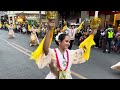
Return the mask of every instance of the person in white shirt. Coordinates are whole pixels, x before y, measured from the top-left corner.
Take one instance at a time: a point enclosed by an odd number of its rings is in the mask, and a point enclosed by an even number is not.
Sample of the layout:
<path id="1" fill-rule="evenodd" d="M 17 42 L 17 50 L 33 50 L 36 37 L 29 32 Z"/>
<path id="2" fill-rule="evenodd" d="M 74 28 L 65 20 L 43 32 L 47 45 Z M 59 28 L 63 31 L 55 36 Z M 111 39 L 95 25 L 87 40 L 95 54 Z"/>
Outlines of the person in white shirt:
<path id="1" fill-rule="evenodd" d="M 78 28 L 75 28 L 74 24 L 73 26 L 72 24 L 71 28 L 67 28 L 67 33 L 70 37 L 70 45 L 68 49 L 72 50 L 70 49 L 72 49 L 72 45 L 74 41 L 75 37 L 75 35 L 77 32 Z"/>

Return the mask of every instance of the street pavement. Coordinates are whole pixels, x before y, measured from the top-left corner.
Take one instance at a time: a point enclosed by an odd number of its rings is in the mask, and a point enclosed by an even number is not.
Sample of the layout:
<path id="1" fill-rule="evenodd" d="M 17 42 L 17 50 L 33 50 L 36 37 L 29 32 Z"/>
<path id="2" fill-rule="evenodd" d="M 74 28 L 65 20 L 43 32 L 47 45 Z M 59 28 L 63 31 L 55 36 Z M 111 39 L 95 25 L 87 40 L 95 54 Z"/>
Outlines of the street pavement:
<path id="1" fill-rule="evenodd" d="M 29 47 L 29 35 L 24 35 L 19 33 L 15 33 L 16 37 L 13 39 L 8 39 L 8 32 L 4 30 L 0 30 L 0 79 L 44 79 L 45 77 L 49 72 L 49 68 L 48 67 L 42 68 L 44 69 L 39 69 L 34 61 L 30 59 L 30 55 L 32 51 L 33 51 L 38 47 L 36 46 Z M 87 79 L 119 79 L 120 77 L 120 72 L 113 70 L 110 67 L 120 61 L 120 54 L 118 54 L 113 52 L 109 54 L 107 53 L 102 53 L 102 49 L 92 48 L 91 51 L 90 59 L 86 62 L 81 64 L 77 64 L 73 65 L 71 69 L 72 71 L 72 77 L 75 79 L 82 79 L 86 78 Z M 50 48 L 54 48 L 57 47 L 54 41 L 53 42 Z M 79 47 L 75 45 L 74 44 L 72 49 L 76 49 Z M 40 40 L 41 42 L 41 39 Z"/>

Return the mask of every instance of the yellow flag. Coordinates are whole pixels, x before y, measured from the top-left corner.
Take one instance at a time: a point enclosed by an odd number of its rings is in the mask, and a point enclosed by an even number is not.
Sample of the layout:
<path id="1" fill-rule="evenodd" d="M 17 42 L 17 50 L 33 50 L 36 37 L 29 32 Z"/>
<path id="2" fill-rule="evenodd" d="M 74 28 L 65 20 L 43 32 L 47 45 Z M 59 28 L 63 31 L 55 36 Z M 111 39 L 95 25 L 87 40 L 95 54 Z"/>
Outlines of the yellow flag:
<path id="1" fill-rule="evenodd" d="M 93 39 L 94 39 L 94 35 L 92 34 L 87 38 L 80 44 L 79 48 L 82 48 L 86 51 L 85 52 L 83 56 L 85 60 L 88 60 L 90 56 L 91 46 L 94 45 L 95 45 L 95 43 Z M 85 46 L 87 48 L 85 49 L 84 48 Z"/>
<path id="2" fill-rule="evenodd" d="M 38 58 L 39 58 L 44 54 L 43 47 L 43 46 L 46 36 L 42 39 L 42 40 L 37 49 L 33 52 L 32 51 L 31 58 L 32 59 L 36 61 L 37 64 L 38 62 Z M 50 35 L 50 39 L 49 48 L 52 42 L 53 34 L 54 28 L 52 28 L 52 31 Z"/>
<path id="3" fill-rule="evenodd" d="M 82 21 L 78 28 L 78 31 L 79 33 L 82 28 L 84 23 L 84 21 Z"/>
<path id="4" fill-rule="evenodd" d="M 8 24 L 5 24 L 7 28 L 8 28 Z"/>
<path id="5" fill-rule="evenodd" d="M 28 30 L 29 32 L 31 28 L 29 24 L 28 26 Z"/>
<path id="6" fill-rule="evenodd" d="M 67 25 L 65 25 L 62 29 L 61 31 L 63 32 L 67 29 Z"/>

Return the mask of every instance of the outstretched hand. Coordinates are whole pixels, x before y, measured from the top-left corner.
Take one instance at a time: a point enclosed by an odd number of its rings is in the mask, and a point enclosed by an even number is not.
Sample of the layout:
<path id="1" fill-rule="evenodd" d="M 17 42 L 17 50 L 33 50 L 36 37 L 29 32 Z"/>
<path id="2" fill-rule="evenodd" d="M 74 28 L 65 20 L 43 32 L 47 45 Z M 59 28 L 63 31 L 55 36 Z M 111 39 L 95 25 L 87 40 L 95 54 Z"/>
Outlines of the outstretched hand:
<path id="1" fill-rule="evenodd" d="M 49 30 L 52 30 L 53 27 L 55 27 L 55 19 L 48 19 L 48 26 Z"/>

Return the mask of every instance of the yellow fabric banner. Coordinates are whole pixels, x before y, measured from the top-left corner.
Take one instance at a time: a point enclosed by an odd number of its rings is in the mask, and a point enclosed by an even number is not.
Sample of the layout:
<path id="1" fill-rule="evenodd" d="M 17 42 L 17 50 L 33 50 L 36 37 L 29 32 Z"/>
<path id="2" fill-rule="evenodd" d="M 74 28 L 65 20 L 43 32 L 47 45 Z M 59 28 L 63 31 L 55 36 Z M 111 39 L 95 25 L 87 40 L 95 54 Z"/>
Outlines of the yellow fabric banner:
<path id="1" fill-rule="evenodd" d="M 36 63 L 38 63 L 38 57 L 39 59 L 42 55 L 43 53 L 44 55 L 43 46 L 46 36 L 42 39 L 42 40 L 37 49 L 33 52 L 32 51 L 31 58 L 32 59 L 36 61 Z M 52 31 L 50 35 L 50 39 L 49 48 L 52 42 L 53 34 L 54 28 L 52 28 Z"/>
<path id="2" fill-rule="evenodd" d="M 94 39 L 94 35 L 92 34 L 87 38 L 80 44 L 79 48 L 83 48 L 85 51 L 84 55 L 83 56 L 85 60 L 89 60 L 91 48 L 92 45 L 95 45 L 95 43 L 93 39 Z M 85 47 L 85 48 L 84 49 L 84 47 Z"/>

